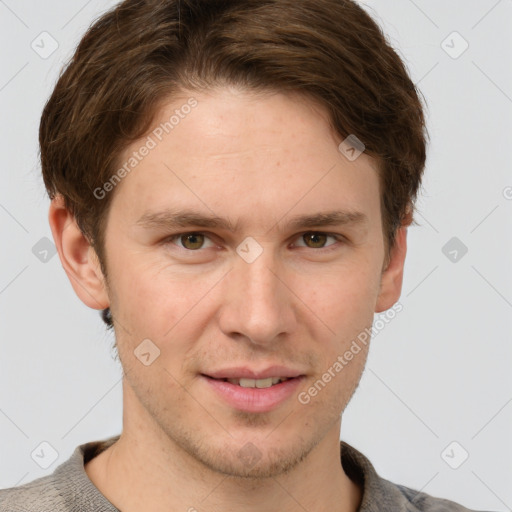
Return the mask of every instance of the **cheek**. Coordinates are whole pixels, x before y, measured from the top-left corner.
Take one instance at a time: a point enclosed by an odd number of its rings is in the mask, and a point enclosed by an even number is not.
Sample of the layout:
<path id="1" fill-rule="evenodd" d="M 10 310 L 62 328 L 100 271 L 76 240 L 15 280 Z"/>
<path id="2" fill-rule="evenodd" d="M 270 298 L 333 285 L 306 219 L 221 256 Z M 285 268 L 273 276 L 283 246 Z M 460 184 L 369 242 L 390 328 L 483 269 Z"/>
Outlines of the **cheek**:
<path id="1" fill-rule="evenodd" d="M 293 287 L 294 291 L 317 317 L 317 321 L 324 326 L 324 331 L 343 338 L 354 331 L 365 327 L 372 321 L 380 283 L 380 273 L 377 265 L 362 265 L 360 260 L 359 264 L 352 264 L 341 265 L 326 272 L 311 273 L 307 278 L 301 276 L 297 278 Z"/>
<path id="2" fill-rule="evenodd" d="M 378 265 L 354 265 L 323 276 L 317 276 L 314 290 L 305 286 L 297 293 L 306 298 L 305 302 L 312 313 L 308 313 L 310 319 L 306 324 L 310 330 L 309 337 L 316 342 L 308 348 L 314 349 L 320 358 L 315 388 L 312 393 L 318 393 L 315 407 L 329 406 L 329 400 L 333 403 L 333 407 L 343 409 L 348 402 L 359 381 L 366 361 L 370 339 L 368 333 L 372 325 L 376 300 L 379 286 L 379 278 Z"/>
<path id="3" fill-rule="evenodd" d="M 194 275 L 186 272 L 176 272 L 169 268 L 158 270 L 141 261 L 142 257 L 137 261 L 124 261 L 123 272 L 117 272 L 115 294 L 120 300 L 113 311 L 119 321 L 119 334 L 123 340 L 120 344 L 132 351 L 147 337 L 161 350 L 161 361 L 181 362 L 194 346 L 194 342 L 203 336 L 215 295 L 215 286 L 222 277 L 223 273 L 214 272 L 209 274 Z"/>
<path id="4" fill-rule="evenodd" d="M 312 426 L 317 419 L 322 417 L 324 422 L 329 418 L 334 421 L 344 411 L 359 383 L 365 365 L 369 346 L 361 344 L 358 348 L 349 348 L 349 344 L 330 354 L 320 372 L 316 375 L 306 384 L 297 397 L 300 404 L 307 408 L 308 413 Z"/>

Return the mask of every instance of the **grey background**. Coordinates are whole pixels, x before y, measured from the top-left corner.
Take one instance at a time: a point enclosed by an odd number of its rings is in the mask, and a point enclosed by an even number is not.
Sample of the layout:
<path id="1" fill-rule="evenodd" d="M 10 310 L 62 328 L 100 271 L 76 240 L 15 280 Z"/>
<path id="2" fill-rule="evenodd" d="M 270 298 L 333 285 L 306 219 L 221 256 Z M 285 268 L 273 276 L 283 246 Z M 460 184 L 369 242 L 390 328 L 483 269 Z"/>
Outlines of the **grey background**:
<path id="1" fill-rule="evenodd" d="M 343 417 L 342 437 L 367 455 L 384 478 L 482 510 L 512 510 L 512 442 L 509 435 L 512 421 L 512 278 L 510 270 L 512 251 L 512 175 L 509 156 L 512 132 L 512 0 L 369 0 L 361 3 L 375 16 L 404 60 L 427 100 L 431 141 L 418 222 L 409 232 L 409 249 L 402 297 L 403 311 L 374 338 L 369 360 L 358 391 Z M 121 372 L 111 353 L 112 335 L 105 332 L 98 313 L 85 307 L 76 297 L 56 255 L 51 252 L 51 232 L 47 220 L 49 203 L 40 174 L 37 139 L 39 116 L 61 68 L 91 21 L 116 2 L 0 0 L 0 135 L 1 155 L 0 230 L 2 237 L 0 288 L 0 488 L 22 484 L 52 472 L 79 444 L 121 432 Z M 55 53 L 44 59 L 31 47 L 33 40 L 39 52 L 51 50 L 51 40 L 40 33 L 46 31 L 59 43 Z M 48 442 L 57 452 L 55 461 L 45 469 L 38 464 L 50 463 L 52 450 L 40 442 Z M 467 452 L 469 456 L 457 470 L 447 464 L 458 465 Z M 466 40 L 470 47 L 460 56 Z M 463 256 L 461 242 L 469 249 Z"/>

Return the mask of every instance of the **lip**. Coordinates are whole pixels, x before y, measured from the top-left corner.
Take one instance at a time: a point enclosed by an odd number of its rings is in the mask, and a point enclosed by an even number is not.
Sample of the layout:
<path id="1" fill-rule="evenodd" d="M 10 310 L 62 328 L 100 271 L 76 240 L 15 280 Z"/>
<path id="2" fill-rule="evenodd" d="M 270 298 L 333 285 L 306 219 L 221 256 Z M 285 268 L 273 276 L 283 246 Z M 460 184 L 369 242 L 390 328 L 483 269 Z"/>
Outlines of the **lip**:
<path id="1" fill-rule="evenodd" d="M 258 371 L 247 367 L 233 367 L 209 372 L 203 375 L 216 379 L 231 378 L 265 379 L 271 377 L 283 377 L 292 378 L 299 377 L 304 374 L 303 372 L 282 366 L 274 365 Z"/>
<path id="2" fill-rule="evenodd" d="M 202 374 L 200 377 L 211 390 L 224 402 L 234 409 L 255 413 L 269 412 L 277 408 L 287 400 L 296 394 L 298 388 L 304 380 L 306 376 L 302 375 L 289 377 L 286 381 L 279 383 L 268 388 L 244 388 L 240 386 Z M 247 377 L 239 373 L 235 376 L 231 377 L 220 377 L 220 379 L 224 378 L 254 378 L 255 373 L 247 372 Z M 281 373 L 274 373 L 273 376 L 285 376 Z M 266 378 L 260 376 L 256 378 Z"/>

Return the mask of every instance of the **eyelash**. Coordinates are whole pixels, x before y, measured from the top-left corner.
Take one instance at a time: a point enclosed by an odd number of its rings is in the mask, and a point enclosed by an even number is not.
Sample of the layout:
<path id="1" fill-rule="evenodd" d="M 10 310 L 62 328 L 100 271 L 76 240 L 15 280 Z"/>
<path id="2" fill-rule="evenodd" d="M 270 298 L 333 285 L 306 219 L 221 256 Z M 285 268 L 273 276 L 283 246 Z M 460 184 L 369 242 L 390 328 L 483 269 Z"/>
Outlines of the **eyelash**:
<path id="1" fill-rule="evenodd" d="M 207 238 L 210 239 L 207 232 L 198 232 L 194 231 L 192 232 L 184 232 L 173 235 L 163 240 L 162 244 L 166 245 L 173 244 L 174 241 L 186 235 L 203 235 Z M 318 231 L 307 231 L 297 235 L 297 238 L 300 238 L 307 234 L 322 235 L 333 238 L 338 242 L 342 242 L 343 243 L 347 241 L 342 235 L 340 235 Z M 338 244 L 334 243 L 325 247 L 315 248 L 304 246 L 299 246 L 301 247 L 308 248 L 318 252 L 321 251 L 326 252 L 332 250 L 336 248 Z M 185 248 L 184 247 L 176 246 L 182 250 L 191 253 L 199 252 L 202 248 L 194 250 Z"/>

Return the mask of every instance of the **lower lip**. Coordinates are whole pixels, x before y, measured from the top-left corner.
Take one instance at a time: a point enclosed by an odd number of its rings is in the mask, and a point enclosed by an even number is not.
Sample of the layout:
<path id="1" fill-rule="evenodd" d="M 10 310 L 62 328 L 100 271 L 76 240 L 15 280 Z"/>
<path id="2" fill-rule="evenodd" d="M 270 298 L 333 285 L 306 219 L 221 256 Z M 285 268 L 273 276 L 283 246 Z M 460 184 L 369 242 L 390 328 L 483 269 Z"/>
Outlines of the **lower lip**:
<path id="1" fill-rule="evenodd" d="M 295 393 L 300 384 L 304 380 L 303 376 L 292 378 L 267 388 L 245 388 L 235 384 L 202 375 L 202 379 L 233 408 L 249 412 L 266 412 L 276 408 Z"/>

